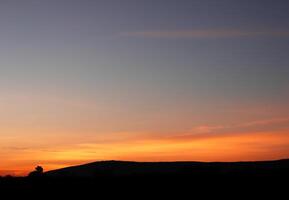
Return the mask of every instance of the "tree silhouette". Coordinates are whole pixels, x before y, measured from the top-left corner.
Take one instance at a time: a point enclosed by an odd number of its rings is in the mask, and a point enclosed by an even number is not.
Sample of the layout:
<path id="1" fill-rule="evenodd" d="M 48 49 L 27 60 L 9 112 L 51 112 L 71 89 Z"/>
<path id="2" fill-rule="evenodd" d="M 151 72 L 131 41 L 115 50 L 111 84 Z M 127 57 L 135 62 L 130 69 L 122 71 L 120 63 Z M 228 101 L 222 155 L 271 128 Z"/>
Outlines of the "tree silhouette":
<path id="1" fill-rule="evenodd" d="M 43 175 L 43 171 L 44 171 L 43 167 L 39 166 L 38 166 L 34 168 L 36 169 L 35 170 L 29 173 L 29 177 L 39 177 Z"/>
<path id="2" fill-rule="evenodd" d="M 44 170 L 43 167 L 39 166 L 38 165 L 35 169 L 35 171 L 41 174 L 42 174 Z"/>

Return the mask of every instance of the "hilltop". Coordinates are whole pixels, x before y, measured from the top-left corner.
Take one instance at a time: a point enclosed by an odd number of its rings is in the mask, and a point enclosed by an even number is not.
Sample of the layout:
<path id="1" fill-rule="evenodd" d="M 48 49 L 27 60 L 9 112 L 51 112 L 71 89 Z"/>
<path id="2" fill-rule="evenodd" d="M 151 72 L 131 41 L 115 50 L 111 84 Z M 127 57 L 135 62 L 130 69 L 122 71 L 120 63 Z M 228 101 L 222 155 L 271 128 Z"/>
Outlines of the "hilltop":
<path id="1" fill-rule="evenodd" d="M 289 159 L 284 160 L 252 162 L 140 162 L 118 161 L 104 161 L 96 162 L 49 171 L 37 176 L 18 178 L 0 178 L 0 190 L 13 194 L 22 196 L 26 194 L 30 197 L 36 194 L 39 198 L 44 195 L 53 197 L 61 195 L 74 197 L 79 194 L 81 197 L 95 195 L 98 197 L 102 196 L 106 198 L 112 197 L 123 198 L 136 198 L 141 196 L 148 198 L 155 197 L 166 198 L 176 194 L 180 198 L 204 196 L 209 197 L 227 197 L 231 199 L 230 193 L 234 192 L 235 195 L 246 197 L 255 193 L 258 197 L 273 194 L 275 198 L 286 195 L 287 187 L 286 182 L 289 178 Z M 20 191 L 15 193 L 14 191 Z"/>
<path id="2" fill-rule="evenodd" d="M 152 176 L 192 176 L 196 177 L 205 176 L 205 177 L 212 176 L 222 176 L 257 177 L 280 176 L 288 173 L 289 167 L 289 159 L 283 159 L 285 160 L 250 162 L 141 162 L 119 161 L 100 161 L 77 166 L 74 166 L 56 170 L 46 172 L 45 175 L 49 177 L 59 177 L 63 178 L 67 177 L 82 178 L 115 177 Z"/>

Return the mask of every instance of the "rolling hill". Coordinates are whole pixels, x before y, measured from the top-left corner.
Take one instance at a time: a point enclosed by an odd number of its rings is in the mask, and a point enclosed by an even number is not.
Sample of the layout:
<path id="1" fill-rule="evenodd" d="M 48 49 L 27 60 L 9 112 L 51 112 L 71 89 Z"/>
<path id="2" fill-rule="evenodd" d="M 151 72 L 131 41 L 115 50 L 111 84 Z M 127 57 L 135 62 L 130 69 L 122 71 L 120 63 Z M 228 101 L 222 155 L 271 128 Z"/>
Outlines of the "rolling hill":
<path id="1" fill-rule="evenodd" d="M 289 158 L 284 160 L 251 162 L 139 162 L 117 161 L 103 161 L 86 164 L 78 166 L 74 166 L 56 170 L 46 172 L 45 176 L 49 177 L 68 178 L 66 177 L 75 178 L 119 177 L 126 177 L 143 176 L 147 177 L 152 176 L 170 176 L 183 177 L 181 176 L 190 177 L 190 176 L 197 177 L 208 177 L 212 176 L 233 177 L 259 177 L 282 176 L 288 175 L 289 171 Z"/>
<path id="2" fill-rule="evenodd" d="M 286 183 L 289 179 L 289 159 L 284 160 L 253 162 L 139 162 L 117 161 L 103 161 L 91 163 L 54 170 L 39 174 L 37 176 L 21 177 L 0 178 L 0 189 L 3 197 L 4 191 L 10 196 L 16 194 L 23 198 L 23 195 L 41 197 L 49 197 L 53 199 L 60 196 L 73 198 L 78 195 L 81 199 L 99 198 L 101 197 L 108 198 L 114 197 L 128 199 L 145 198 L 149 199 L 154 198 L 166 199 L 175 196 L 179 199 L 185 199 L 189 197 L 193 199 L 200 196 L 214 198 L 218 197 L 231 199 L 237 196 L 247 198 L 255 194 L 258 199 L 262 196 L 267 198 L 270 194 L 275 199 L 280 199 L 288 195 L 288 187 Z M 235 196 L 230 196 L 232 192 Z"/>

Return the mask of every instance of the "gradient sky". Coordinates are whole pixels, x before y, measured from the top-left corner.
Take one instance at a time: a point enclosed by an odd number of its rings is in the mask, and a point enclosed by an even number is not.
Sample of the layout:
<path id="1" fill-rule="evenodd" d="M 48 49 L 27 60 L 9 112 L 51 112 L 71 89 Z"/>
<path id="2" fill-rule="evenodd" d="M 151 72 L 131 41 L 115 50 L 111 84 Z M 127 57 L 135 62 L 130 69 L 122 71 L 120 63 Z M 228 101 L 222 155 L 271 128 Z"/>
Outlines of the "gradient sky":
<path id="1" fill-rule="evenodd" d="M 50 169 L 99 160 L 113 159 L 147 161 L 162 161 L 185 160 L 218 161 L 258 160 L 289 158 L 289 1 L 283 0 L 123 0 L 1 0 L 0 7 L 0 174 L 25 174 L 37 164 L 43 165 L 45 169 Z"/>

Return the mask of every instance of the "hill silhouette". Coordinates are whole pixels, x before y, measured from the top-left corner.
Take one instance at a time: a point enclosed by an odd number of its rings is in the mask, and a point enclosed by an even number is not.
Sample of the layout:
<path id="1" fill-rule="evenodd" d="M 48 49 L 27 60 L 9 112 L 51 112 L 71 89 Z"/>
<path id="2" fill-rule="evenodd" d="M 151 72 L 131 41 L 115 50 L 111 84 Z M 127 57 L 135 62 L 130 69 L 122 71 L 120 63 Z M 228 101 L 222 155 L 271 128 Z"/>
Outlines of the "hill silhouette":
<path id="1" fill-rule="evenodd" d="M 224 176 L 239 177 L 267 177 L 271 176 L 275 177 L 279 176 L 283 176 L 289 172 L 289 159 L 283 159 L 285 160 L 250 162 L 140 162 L 118 161 L 103 161 L 85 164 L 84 165 L 74 166 L 56 170 L 46 172 L 45 175 L 49 177 L 69 178 L 88 178 L 111 177 L 115 177 L 154 176 L 189 176 L 200 177 L 219 176 L 226 177 Z"/>
<path id="2" fill-rule="evenodd" d="M 35 171 L 28 177 L 18 177 L 0 178 L 0 191 L 4 191 L 10 194 L 23 195 L 28 193 L 29 197 L 35 195 L 41 198 L 45 193 L 45 197 L 65 196 L 66 198 L 70 196 L 80 195 L 81 197 L 94 195 L 107 198 L 111 197 L 135 199 L 139 197 L 147 198 L 158 197 L 163 199 L 174 195 L 181 199 L 189 197 L 195 198 L 201 195 L 203 197 L 225 197 L 232 198 L 231 193 L 245 198 L 252 197 L 252 194 L 257 194 L 258 197 L 271 195 L 275 198 L 288 196 L 286 183 L 289 179 L 289 159 L 284 160 L 251 162 L 139 162 L 117 161 L 103 161 L 49 171 L 42 173 L 38 166 L 35 170 L 41 172 L 34 175 Z"/>

